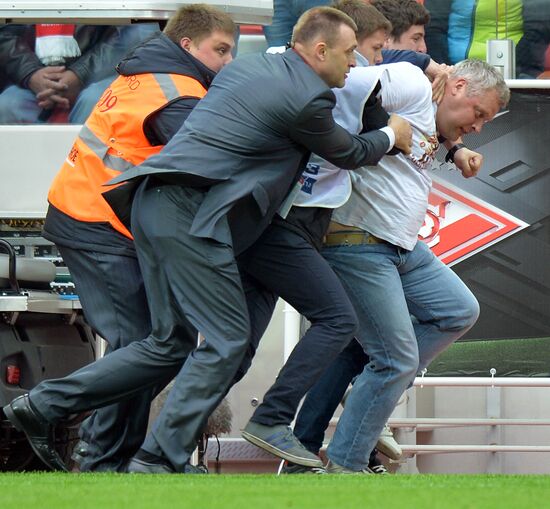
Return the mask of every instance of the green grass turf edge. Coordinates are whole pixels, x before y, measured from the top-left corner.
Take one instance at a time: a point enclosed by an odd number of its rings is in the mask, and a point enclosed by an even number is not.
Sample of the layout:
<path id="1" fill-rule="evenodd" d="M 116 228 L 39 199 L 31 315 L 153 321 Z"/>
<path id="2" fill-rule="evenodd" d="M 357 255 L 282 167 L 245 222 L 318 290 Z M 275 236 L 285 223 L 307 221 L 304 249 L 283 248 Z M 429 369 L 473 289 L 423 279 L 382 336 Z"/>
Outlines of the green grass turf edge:
<path id="1" fill-rule="evenodd" d="M 182 508 L 213 509 L 329 508 L 444 509 L 536 509 L 550 507 L 550 475 L 390 475 L 386 476 L 348 475 L 329 476 L 297 475 L 276 477 L 272 475 L 154 475 L 29 473 L 0 473 L 0 508 L 43 509 L 91 509 L 104 508 L 161 509 Z"/>

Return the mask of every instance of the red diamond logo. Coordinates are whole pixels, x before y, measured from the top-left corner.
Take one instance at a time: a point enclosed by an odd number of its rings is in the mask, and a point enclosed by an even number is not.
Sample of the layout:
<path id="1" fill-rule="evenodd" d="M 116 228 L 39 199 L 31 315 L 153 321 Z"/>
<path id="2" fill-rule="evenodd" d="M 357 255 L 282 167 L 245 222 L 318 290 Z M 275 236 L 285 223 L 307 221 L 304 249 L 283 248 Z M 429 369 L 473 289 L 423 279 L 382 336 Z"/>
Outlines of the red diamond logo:
<path id="1" fill-rule="evenodd" d="M 453 265 L 479 252 L 528 226 L 528 224 L 494 206 L 447 183 L 434 179 L 425 220 L 419 234 L 419 239 L 427 243 L 435 254 L 447 265 Z"/>

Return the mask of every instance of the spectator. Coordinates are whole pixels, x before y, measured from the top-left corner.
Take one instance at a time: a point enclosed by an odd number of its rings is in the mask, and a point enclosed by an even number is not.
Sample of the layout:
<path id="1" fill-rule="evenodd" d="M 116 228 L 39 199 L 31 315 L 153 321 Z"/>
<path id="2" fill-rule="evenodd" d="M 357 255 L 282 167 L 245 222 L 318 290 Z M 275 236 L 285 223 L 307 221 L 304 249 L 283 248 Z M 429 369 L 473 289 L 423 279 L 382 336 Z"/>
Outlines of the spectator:
<path id="1" fill-rule="evenodd" d="M 496 20 L 497 12 L 494 0 L 483 0 L 473 3 L 468 3 L 455 0 L 425 0 L 425 6 L 432 15 L 427 34 L 427 44 L 431 55 L 437 61 L 453 64 L 466 58 L 486 59 L 486 40 L 507 37 L 516 43 L 516 74 L 518 78 L 535 78 L 544 71 L 545 50 L 550 43 L 550 4 L 545 0 L 524 0 L 508 4 L 507 8 L 498 11 L 498 21 Z"/>
<path id="2" fill-rule="evenodd" d="M 547 50 L 550 44 L 550 3 L 546 0 L 524 0 L 523 11 L 523 35 L 516 48 L 516 77 L 523 79 L 536 78 L 550 68 L 546 63 Z"/>
<path id="3" fill-rule="evenodd" d="M 0 61 L 5 61 L 3 68 L 7 81 L 7 87 L 0 95 L 0 124 L 44 122 L 58 110 L 67 111 L 69 123 L 83 123 L 106 87 L 115 77 L 115 66 L 128 50 L 157 29 L 157 24 L 147 24 L 116 27 L 105 26 L 45 25 L 7 25 L 0 28 Z"/>
<path id="4" fill-rule="evenodd" d="M 424 38 L 425 33 L 424 26 L 429 22 L 430 18 L 428 11 L 418 2 L 414 0 L 365 0 L 379 10 L 393 25 L 393 29 L 389 39 L 389 49 L 407 49 L 426 53 L 426 46 Z M 274 0 L 274 12 L 272 24 L 264 27 L 264 32 L 269 48 L 284 47 L 290 41 L 294 25 L 301 14 L 309 8 L 319 5 L 329 5 L 331 1 L 319 0 Z"/>
<path id="5" fill-rule="evenodd" d="M 329 473 L 368 473 L 368 454 L 402 393 L 420 370 L 474 324 L 480 311 L 475 297 L 452 271 L 438 260 L 424 243 L 418 241 L 417 234 L 424 218 L 431 181 L 429 174 L 441 137 L 449 150 L 448 157 L 458 165 L 466 178 L 475 176 L 482 165 L 482 156 L 455 142 L 462 133 L 480 131 L 509 100 L 509 91 L 497 71 L 483 62 L 467 61 L 456 66 L 447 82 L 444 97 L 434 114 L 432 95 L 426 78 L 415 68 L 404 62 L 383 68 L 353 69 L 345 87 L 355 87 L 359 94 L 336 92 L 338 106 L 350 113 L 350 121 L 356 121 L 361 91 L 369 90 L 380 79 L 382 106 L 390 112 L 402 113 L 413 125 L 414 150 L 409 156 L 384 157 L 376 167 L 370 166 L 349 174 L 352 186 L 350 199 L 335 211 L 322 253 L 342 281 L 359 317 L 360 328 L 356 337 L 369 357 L 369 363 L 362 366 L 348 361 L 359 359 L 357 343 L 352 342 L 323 376 L 326 387 L 346 386 L 354 375 L 358 375 L 327 451 L 329 462 L 326 469 Z M 317 189 L 324 173 L 334 180 L 334 168 L 326 164 L 319 167 Z"/>
<path id="6" fill-rule="evenodd" d="M 425 26 L 430 20 L 429 12 L 415 0 L 371 0 L 371 4 L 379 10 L 391 23 L 393 28 L 388 41 L 388 48 L 393 49 L 411 50 L 423 53 L 427 52 L 425 40 Z M 440 62 L 437 58 L 433 60 Z"/>
<path id="7" fill-rule="evenodd" d="M 301 15 L 307 10 L 313 7 L 330 4 L 331 0 L 274 0 L 273 5 L 274 11 L 272 24 L 264 27 L 264 33 L 269 47 L 278 47 L 285 46 L 290 42 L 294 26 Z"/>

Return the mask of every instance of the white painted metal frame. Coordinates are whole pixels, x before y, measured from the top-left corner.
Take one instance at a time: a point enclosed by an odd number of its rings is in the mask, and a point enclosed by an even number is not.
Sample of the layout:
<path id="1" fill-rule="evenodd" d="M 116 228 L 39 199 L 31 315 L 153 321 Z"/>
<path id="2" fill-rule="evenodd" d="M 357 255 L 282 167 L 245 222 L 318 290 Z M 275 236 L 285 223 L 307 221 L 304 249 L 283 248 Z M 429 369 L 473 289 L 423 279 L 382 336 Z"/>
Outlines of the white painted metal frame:
<path id="1" fill-rule="evenodd" d="M 511 387 L 550 387 L 550 378 L 535 377 L 531 378 L 525 377 L 496 377 L 492 378 L 488 377 L 417 377 L 414 382 L 414 386 L 419 387 L 449 386 L 458 387 Z"/>
<path id="2" fill-rule="evenodd" d="M 501 452 L 550 452 L 550 446 L 531 446 L 509 445 L 408 445 L 400 444 L 405 457 L 408 456 L 423 454 L 480 452 L 488 452 L 492 453 Z"/>
<path id="3" fill-rule="evenodd" d="M 497 427 L 502 426 L 550 426 L 550 419 L 524 419 L 491 417 L 491 415 L 499 415 L 501 395 L 500 391 L 501 387 L 550 387 L 550 378 L 531 378 L 519 377 L 515 378 L 475 377 L 416 377 L 413 392 L 424 387 L 488 387 L 487 418 L 439 418 L 417 417 L 393 417 L 388 420 L 389 427 L 404 430 L 409 437 L 414 436 L 416 432 L 429 431 L 440 428 L 486 426 L 492 427 L 495 438 L 491 444 L 412 444 L 400 443 L 404 456 L 399 462 L 410 461 L 414 456 L 424 454 L 482 452 L 494 453 L 499 452 L 513 452 L 517 453 L 532 452 L 550 452 L 550 446 L 526 445 L 501 445 L 494 442 L 499 442 Z M 333 418 L 330 423 L 334 425 L 338 422 L 338 418 Z"/>
<path id="4" fill-rule="evenodd" d="M 535 425 L 542 426 L 550 426 L 550 419 L 528 419 L 506 418 L 426 418 L 422 417 L 414 418 L 390 418 L 388 422 L 392 428 L 409 428 L 413 427 L 420 431 L 427 431 L 439 428 L 461 427 L 470 426 L 493 426 L 500 425 L 523 426 Z"/>
<path id="5" fill-rule="evenodd" d="M 523 419 L 499 418 L 501 407 L 501 388 L 506 387 L 521 387 L 525 388 L 540 387 L 550 387 L 550 378 L 506 377 L 494 377 L 495 370 L 491 369 L 492 377 L 417 377 L 414 382 L 415 390 L 425 387 L 487 387 L 487 418 L 419 418 L 415 417 L 401 418 L 389 418 L 390 427 L 403 429 L 415 432 L 432 430 L 438 428 L 482 426 L 491 426 L 490 445 L 434 444 L 401 444 L 405 458 L 421 454 L 483 452 L 495 453 L 500 452 L 550 452 L 550 446 L 516 445 L 499 445 L 499 426 L 550 426 L 550 419 Z"/>
<path id="6" fill-rule="evenodd" d="M 125 24 L 133 21 L 166 20 L 182 5 L 186 3 L 193 3 L 193 0 L 174 1 L 150 0 L 55 0 L 47 3 L 43 0 L 27 1 L 13 0 L 9 2 L 0 0 L 0 23 L 24 23 L 51 22 L 66 23 L 83 22 L 89 24 Z M 270 25 L 273 13 L 273 7 L 272 0 L 202 0 L 206 3 L 214 6 L 229 13 L 237 23 Z"/>

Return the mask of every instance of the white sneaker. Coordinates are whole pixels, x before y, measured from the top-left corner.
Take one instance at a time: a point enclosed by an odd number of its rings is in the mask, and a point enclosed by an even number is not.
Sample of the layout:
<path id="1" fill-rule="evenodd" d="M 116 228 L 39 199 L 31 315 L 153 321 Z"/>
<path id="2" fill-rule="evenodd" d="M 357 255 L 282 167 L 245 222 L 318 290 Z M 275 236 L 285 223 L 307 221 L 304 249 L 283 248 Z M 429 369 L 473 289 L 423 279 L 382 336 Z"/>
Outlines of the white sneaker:
<path id="1" fill-rule="evenodd" d="M 401 458 L 402 454 L 402 450 L 399 444 L 397 443 L 389 426 L 386 424 L 383 429 L 380 435 L 376 445 L 376 449 L 383 454 L 389 458 L 393 460 L 397 460 Z"/>

